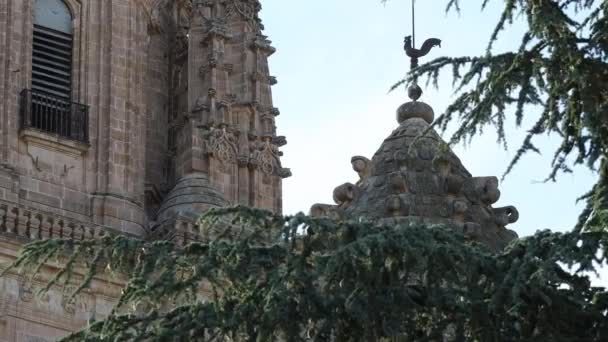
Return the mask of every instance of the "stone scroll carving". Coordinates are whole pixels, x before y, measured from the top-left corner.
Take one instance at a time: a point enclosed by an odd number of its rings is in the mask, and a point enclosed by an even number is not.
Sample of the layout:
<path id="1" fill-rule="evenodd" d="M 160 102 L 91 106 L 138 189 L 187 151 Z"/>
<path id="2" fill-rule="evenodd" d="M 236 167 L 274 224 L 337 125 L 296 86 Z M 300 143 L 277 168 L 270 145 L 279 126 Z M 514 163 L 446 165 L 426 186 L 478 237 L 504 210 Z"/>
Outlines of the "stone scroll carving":
<path id="1" fill-rule="evenodd" d="M 276 175 L 282 178 L 286 178 L 291 176 L 291 170 L 282 167 L 280 159 L 281 154 L 277 145 L 275 145 L 271 139 L 267 139 L 261 142 L 256 141 L 250 142 L 250 153 L 249 164 L 251 167 L 259 169 L 266 176 Z"/>
<path id="2" fill-rule="evenodd" d="M 505 226 L 509 224 L 517 222 L 519 218 L 519 213 L 517 209 L 513 206 L 509 206 L 505 207 L 499 208 L 494 208 L 493 211 L 495 219 L 495 223 L 500 226 Z"/>
<path id="3" fill-rule="evenodd" d="M 258 16 L 258 13 L 261 9 L 261 5 L 258 0 L 178 0 L 182 14 L 190 18 L 199 18 L 208 19 L 208 12 L 205 12 L 205 8 L 211 8 L 218 3 L 224 5 L 224 10 L 219 18 L 220 19 L 225 21 L 232 18 L 240 17 L 252 26 L 256 25 L 261 25 L 261 21 Z"/>
<path id="4" fill-rule="evenodd" d="M 207 135 L 204 148 L 207 154 L 211 155 L 219 161 L 221 170 L 227 173 L 229 167 L 237 162 L 237 141 L 235 136 L 224 128 L 212 128 Z"/>
<path id="5" fill-rule="evenodd" d="M 251 25 L 257 25 L 260 21 L 258 18 L 257 14 L 261 9 L 261 4 L 256 0 L 228 0 L 226 3 L 227 17 L 229 18 L 238 15 Z"/>
<path id="6" fill-rule="evenodd" d="M 254 164 L 258 166 L 258 167 L 264 174 L 269 175 L 274 174 L 280 164 L 278 153 L 278 148 L 270 143 L 268 140 L 264 142 L 255 144 L 256 146 L 252 154 L 251 159 Z"/>

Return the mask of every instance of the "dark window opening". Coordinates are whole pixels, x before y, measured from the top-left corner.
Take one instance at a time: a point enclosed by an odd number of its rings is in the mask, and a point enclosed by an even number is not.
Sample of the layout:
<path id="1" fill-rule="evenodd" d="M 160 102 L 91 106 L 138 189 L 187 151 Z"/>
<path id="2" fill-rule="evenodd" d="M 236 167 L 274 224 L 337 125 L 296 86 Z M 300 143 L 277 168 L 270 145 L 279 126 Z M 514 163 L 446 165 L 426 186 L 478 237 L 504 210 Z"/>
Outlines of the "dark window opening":
<path id="1" fill-rule="evenodd" d="M 33 30 L 32 65 L 32 82 L 31 90 L 25 90 L 22 95 L 22 127 L 33 128 L 68 138 L 88 142 L 88 111 L 86 106 L 72 102 L 72 58 L 73 36 L 72 16 L 69 9 L 62 0 L 36 0 L 35 15 L 35 22 Z"/>

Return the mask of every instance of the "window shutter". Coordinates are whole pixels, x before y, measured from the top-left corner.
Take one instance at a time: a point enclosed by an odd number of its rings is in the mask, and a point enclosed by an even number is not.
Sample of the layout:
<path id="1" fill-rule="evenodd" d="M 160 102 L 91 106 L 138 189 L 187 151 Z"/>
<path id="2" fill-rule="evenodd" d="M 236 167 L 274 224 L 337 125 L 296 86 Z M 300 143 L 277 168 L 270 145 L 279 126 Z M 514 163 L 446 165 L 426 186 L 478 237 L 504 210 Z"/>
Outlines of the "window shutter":
<path id="1" fill-rule="evenodd" d="M 43 92 L 64 99 L 69 103 L 71 99 L 71 75 L 72 53 L 72 35 L 41 26 L 34 25 L 33 42 L 32 83 L 32 90 L 39 92 Z"/>

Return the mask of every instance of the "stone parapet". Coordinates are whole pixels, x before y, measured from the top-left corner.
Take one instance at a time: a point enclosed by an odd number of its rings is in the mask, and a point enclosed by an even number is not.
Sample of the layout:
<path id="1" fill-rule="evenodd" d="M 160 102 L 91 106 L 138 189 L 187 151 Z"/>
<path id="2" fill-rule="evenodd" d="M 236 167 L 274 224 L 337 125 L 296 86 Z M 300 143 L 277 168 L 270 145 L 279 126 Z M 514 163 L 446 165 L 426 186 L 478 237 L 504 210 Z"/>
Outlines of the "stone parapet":
<path id="1" fill-rule="evenodd" d="M 23 241 L 44 240 L 55 238 L 80 240 L 101 237 L 108 233 L 108 228 L 102 226 L 84 223 L 59 216 L 55 214 L 20 206 L 12 203 L 4 202 L 0 202 L 0 235 L 4 236 L 13 237 Z"/>
<path id="2" fill-rule="evenodd" d="M 159 225 L 154 229 L 150 236 L 150 240 L 157 240 L 172 241 L 179 247 L 183 247 L 191 243 L 207 243 L 220 240 L 233 241 L 238 241 L 243 238 L 254 232 L 253 228 L 240 226 L 232 223 L 228 217 L 220 220 L 211 225 L 204 224 L 197 218 L 190 216 L 175 215 L 170 219 Z M 265 233 L 255 232 L 256 236 L 255 240 L 261 243 L 267 243 L 274 240 L 279 235 L 277 231 L 270 230 Z"/>
<path id="3" fill-rule="evenodd" d="M 179 215 L 176 215 L 165 222 L 157 226 L 153 231 L 151 235 L 151 240 L 162 240 L 171 241 L 181 247 L 193 242 L 201 242 L 205 241 L 204 237 L 200 232 L 198 224 L 190 217 L 183 217 Z"/>

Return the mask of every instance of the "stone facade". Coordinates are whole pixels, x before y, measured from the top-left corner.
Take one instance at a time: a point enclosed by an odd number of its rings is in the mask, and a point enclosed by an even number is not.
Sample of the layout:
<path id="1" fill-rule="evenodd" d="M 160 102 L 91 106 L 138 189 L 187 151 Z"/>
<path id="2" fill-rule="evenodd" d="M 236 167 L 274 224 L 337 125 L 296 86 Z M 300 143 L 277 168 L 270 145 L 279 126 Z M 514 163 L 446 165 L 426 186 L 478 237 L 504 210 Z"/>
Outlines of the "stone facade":
<path id="1" fill-rule="evenodd" d="M 291 173 L 281 165 L 279 149 L 286 139 L 276 134 L 275 118 L 280 112 L 272 103 L 271 86 L 277 82 L 269 73 L 268 58 L 275 50 L 262 32 L 263 27 L 258 16 L 260 5 L 257 0 L 64 0 L 72 15 L 73 35 L 71 101 L 88 106 L 88 141 L 77 141 L 19 124 L 24 108 L 22 90 L 31 88 L 33 32 L 36 0 L 0 0 L 0 174 L 0 262 L 11 261 L 22 244 L 28 241 L 55 237 L 80 239 L 111 233 L 122 233 L 146 239 L 167 238 L 183 243 L 199 238 L 193 223 L 199 214 L 210 207 L 240 204 L 281 212 L 282 194 L 281 181 Z M 82 299 L 83 305 L 62 305 L 62 289 L 56 289 L 41 301 L 32 300 L 31 287 L 43 282 L 39 279 L 29 283 L 15 275 L 0 279 L 0 341 L 38 341 L 51 340 L 81 327 L 93 316 L 106 314 L 120 287 L 107 280 L 100 280 Z"/>

